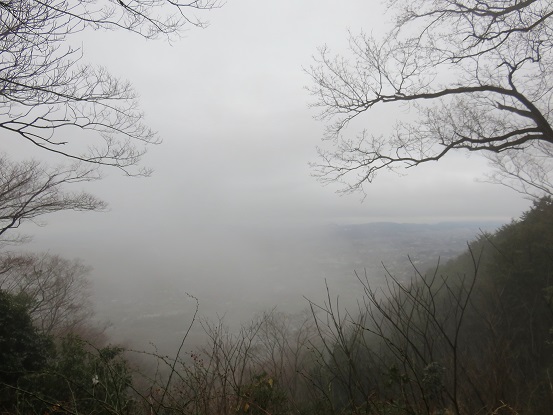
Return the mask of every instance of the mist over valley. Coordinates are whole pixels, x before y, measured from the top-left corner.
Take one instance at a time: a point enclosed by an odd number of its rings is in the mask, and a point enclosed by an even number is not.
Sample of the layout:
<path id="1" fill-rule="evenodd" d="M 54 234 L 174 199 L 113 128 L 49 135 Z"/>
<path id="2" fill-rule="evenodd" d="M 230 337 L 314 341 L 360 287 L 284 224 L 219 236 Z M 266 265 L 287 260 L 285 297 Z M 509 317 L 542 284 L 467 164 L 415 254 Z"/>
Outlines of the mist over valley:
<path id="1" fill-rule="evenodd" d="M 154 275 L 136 273 L 120 274 L 114 279 L 100 274 L 97 269 L 93 272 L 94 292 L 93 300 L 96 306 L 98 320 L 110 323 L 108 331 L 111 338 L 137 349 L 149 349 L 153 343 L 164 353 L 174 353 L 193 315 L 195 303 L 188 294 L 199 299 L 199 318 L 215 321 L 222 317 L 231 331 L 236 330 L 259 314 L 274 308 L 281 312 L 294 314 L 306 309 L 308 305 L 305 297 L 315 302 L 326 302 L 326 282 L 333 297 L 339 296 L 341 305 L 354 308 L 361 295 L 356 273 L 363 278 L 365 271 L 374 289 L 384 284 L 387 272 L 406 282 L 416 275 L 409 258 L 419 271 L 423 272 L 458 255 L 466 249 L 468 243 L 484 232 L 492 232 L 503 223 L 489 222 L 455 222 L 432 224 L 417 224 L 382 222 L 377 223 L 302 227 L 270 228 L 263 230 L 252 228 L 236 228 L 234 233 L 211 243 L 213 258 L 180 255 L 179 262 L 171 262 L 171 252 L 160 261 L 166 265 Z M 202 342 L 204 334 L 199 324 L 195 324 L 188 343 Z M 133 257 L 136 269 L 140 268 L 141 258 Z"/>

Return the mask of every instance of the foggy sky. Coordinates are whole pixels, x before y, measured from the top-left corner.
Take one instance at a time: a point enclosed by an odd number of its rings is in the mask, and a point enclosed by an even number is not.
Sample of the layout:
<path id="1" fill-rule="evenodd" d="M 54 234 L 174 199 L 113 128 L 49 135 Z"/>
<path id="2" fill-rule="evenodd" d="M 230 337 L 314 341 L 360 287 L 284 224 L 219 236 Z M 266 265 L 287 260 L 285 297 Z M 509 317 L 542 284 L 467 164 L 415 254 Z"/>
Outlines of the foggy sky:
<path id="1" fill-rule="evenodd" d="M 363 203 L 360 195 L 336 196 L 337 186 L 322 187 L 312 176 L 307 162 L 316 161 L 316 145 L 320 145 L 324 124 L 313 118 L 317 111 L 309 108 L 310 97 L 304 88 L 311 81 L 302 69 L 310 66 L 319 46 L 326 44 L 336 53 L 347 46 L 348 30 L 378 34 L 385 30 L 383 10 L 376 1 L 281 0 L 277 1 L 230 0 L 222 8 L 203 15 L 212 23 L 206 30 L 190 29 L 178 42 L 146 41 L 128 33 L 88 32 L 81 39 L 85 61 L 106 66 L 114 75 L 130 80 L 140 95 L 147 123 L 161 135 L 164 144 L 151 148 L 143 163 L 155 170 L 152 178 L 130 179 L 113 170 L 104 170 L 104 179 L 85 188 L 110 203 L 109 212 L 88 214 L 62 213 L 43 218 L 49 225 L 42 228 L 31 225 L 24 228 L 35 240 L 24 249 L 50 251 L 71 258 L 76 256 L 95 268 L 94 277 L 99 281 L 122 281 L 177 277 L 187 282 L 191 292 L 202 284 L 217 290 L 217 281 L 224 278 L 239 278 L 242 269 L 252 273 L 264 252 L 244 244 L 239 230 L 244 227 L 264 233 L 307 225 L 382 221 L 427 222 L 492 219 L 506 221 L 519 217 L 530 203 L 512 191 L 499 186 L 477 182 L 487 171 L 487 161 L 474 155 L 454 154 L 440 162 L 408 170 L 405 176 L 382 173 L 371 187 Z M 388 114 L 384 111 L 362 119 L 365 127 L 386 128 Z M 194 275 L 201 275 L 202 281 L 194 281 Z M 24 144 L 17 150 L 27 152 Z M 205 282 L 210 270 L 212 280 Z"/>

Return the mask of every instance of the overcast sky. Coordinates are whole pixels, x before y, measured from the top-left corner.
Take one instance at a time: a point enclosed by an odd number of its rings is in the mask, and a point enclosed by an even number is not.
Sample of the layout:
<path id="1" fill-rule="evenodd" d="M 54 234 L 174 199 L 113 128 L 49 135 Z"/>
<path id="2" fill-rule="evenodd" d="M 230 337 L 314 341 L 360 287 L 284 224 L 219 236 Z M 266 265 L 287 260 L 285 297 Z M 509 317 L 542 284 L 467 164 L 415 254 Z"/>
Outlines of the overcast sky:
<path id="1" fill-rule="evenodd" d="M 311 81 L 302 69 L 310 65 L 318 47 L 326 44 L 336 53 L 346 47 L 348 31 L 383 32 L 387 18 L 376 0 L 329 1 L 325 0 L 229 0 L 223 8 L 201 15 L 211 22 L 206 30 L 191 28 L 181 39 L 170 44 L 162 40 L 146 41 L 127 33 L 87 33 L 83 40 L 84 60 L 107 67 L 113 74 L 131 81 L 140 95 L 147 122 L 164 140 L 163 144 L 151 149 L 143 161 L 156 172 L 150 179 L 129 179 L 114 170 L 105 170 L 105 180 L 90 185 L 87 189 L 109 202 L 110 212 L 94 214 L 60 214 L 45 218 L 49 225 L 43 228 L 27 227 L 36 239 L 29 249 L 46 249 L 71 257 L 81 257 L 106 278 L 141 272 L 153 275 L 167 273 L 185 259 L 199 256 L 213 260 L 233 255 L 223 252 L 235 243 L 236 229 L 245 226 L 262 229 L 307 224 L 358 223 L 379 221 L 424 222 L 490 219 L 508 221 L 519 216 L 529 203 L 514 192 L 499 186 L 476 182 L 487 170 L 487 162 L 480 157 L 455 154 L 441 162 L 409 170 L 406 175 L 381 174 L 368 191 L 367 197 L 362 204 L 360 194 L 339 197 L 334 186 L 322 187 L 310 174 L 308 161 L 316 161 L 316 146 L 320 144 L 324 125 L 312 117 L 317 113 L 308 107 L 310 97 L 304 88 Z M 367 128 L 384 126 L 394 115 L 381 112 L 363 119 Z"/>
<path id="2" fill-rule="evenodd" d="M 455 154 L 441 162 L 411 170 L 403 177 L 383 173 L 368 190 L 368 198 L 361 204 L 359 194 L 343 197 L 335 195 L 338 186 L 322 187 L 310 174 L 308 163 L 317 159 L 315 148 L 320 142 L 324 125 L 313 118 L 317 111 L 308 107 L 310 97 L 304 87 L 311 82 L 303 70 L 311 64 L 318 47 L 326 44 L 337 53 L 347 46 L 347 31 L 383 32 L 387 19 L 377 1 L 275 1 L 231 0 L 222 8 L 202 15 L 212 23 L 206 30 L 191 29 L 171 45 L 163 41 L 146 41 L 125 33 L 90 33 L 83 41 L 84 59 L 107 66 L 114 74 L 129 79 L 138 91 L 149 124 L 160 133 L 165 143 L 150 150 L 144 162 L 156 171 L 150 180 L 130 180 L 108 171 L 108 180 L 98 184 L 96 192 L 109 202 L 115 215 L 122 211 L 129 220 L 136 215 L 152 221 L 239 223 L 274 221 L 431 221 L 483 218 L 507 219 L 518 216 L 528 203 L 512 192 L 497 186 L 477 183 L 487 170 L 487 161 L 478 157 Z M 395 117 L 382 111 L 364 119 L 361 127 L 377 128 Z M 348 132 L 355 135 L 359 130 L 351 128 Z"/>

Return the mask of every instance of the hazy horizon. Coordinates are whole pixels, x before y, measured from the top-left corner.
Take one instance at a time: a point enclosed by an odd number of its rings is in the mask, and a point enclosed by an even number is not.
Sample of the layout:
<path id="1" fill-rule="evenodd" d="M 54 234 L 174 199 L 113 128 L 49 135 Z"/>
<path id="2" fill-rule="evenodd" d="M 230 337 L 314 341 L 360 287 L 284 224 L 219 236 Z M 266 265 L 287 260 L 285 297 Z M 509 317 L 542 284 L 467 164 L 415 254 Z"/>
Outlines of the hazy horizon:
<path id="1" fill-rule="evenodd" d="M 44 227 L 29 223 L 20 230 L 34 237 L 32 242 L 9 250 L 44 251 L 70 258 L 79 258 L 94 269 L 90 277 L 94 284 L 102 284 L 105 292 L 129 289 L 139 294 L 158 281 L 182 281 L 191 292 L 210 297 L 209 303 L 225 305 L 224 295 L 239 296 L 241 288 L 255 293 L 272 287 L 262 272 L 274 262 L 273 241 L 282 241 L 284 251 L 277 261 L 291 263 L 286 279 L 296 278 L 294 265 L 302 259 L 311 267 L 313 247 L 301 244 L 301 232 L 334 224 L 343 225 L 376 222 L 420 223 L 487 221 L 507 223 L 519 217 L 532 203 L 510 189 L 482 181 L 490 170 L 484 157 L 458 152 L 440 161 L 397 173 L 383 172 L 366 188 L 367 194 L 336 195 L 339 185 L 323 186 L 314 179 L 309 163 L 317 160 L 316 147 L 323 145 L 324 124 L 314 118 L 318 112 L 308 106 L 312 100 L 305 88 L 311 81 L 305 72 L 322 44 L 338 52 L 347 47 L 347 31 L 382 33 L 389 18 L 378 3 L 356 0 L 338 5 L 328 0 L 264 2 L 243 0 L 230 2 L 206 15 L 211 24 L 206 30 L 191 30 L 170 44 L 162 40 L 149 41 L 121 32 L 85 31 L 74 42 L 83 48 L 83 61 L 104 66 L 114 75 L 130 81 L 139 95 L 146 121 L 165 142 L 150 149 L 143 162 L 155 172 L 150 178 L 130 178 L 115 169 L 103 169 L 103 180 L 75 185 L 68 190 L 85 190 L 108 202 L 109 208 L 106 213 L 58 213 L 39 218 Z M 17 137 L 9 137 L 7 155 L 16 159 L 35 157 L 53 165 L 68 161 L 42 151 Z M 392 107 L 359 118 L 359 124 L 381 133 L 408 109 Z M 287 232 L 297 233 L 291 240 L 278 236 Z M 348 133 L 357 134 L 357 123 Z"/>

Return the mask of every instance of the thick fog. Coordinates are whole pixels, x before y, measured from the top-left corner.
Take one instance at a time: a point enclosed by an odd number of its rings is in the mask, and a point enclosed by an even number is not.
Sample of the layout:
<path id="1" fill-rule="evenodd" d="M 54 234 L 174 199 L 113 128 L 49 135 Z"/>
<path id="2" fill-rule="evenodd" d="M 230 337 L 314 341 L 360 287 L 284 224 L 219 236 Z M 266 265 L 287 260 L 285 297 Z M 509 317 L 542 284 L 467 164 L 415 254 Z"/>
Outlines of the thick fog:
<path id="1" fill-rule="evenodd" d="M 82 34 L 83 60 L 106 66 L 112 73 L 130 81 L 140 95 L 147 122 L 164 140 L 162 144 L 151 148 L 143 162 L 155 172 L 150 178 L 129 178 L 114 170 L 104 169 L 104 180 L 87 184 L 84 188 L 109 203 L 109 211 L 101 213 L 64 213 L 45 217 L 43 228 L 29 223 L 22 230 L 33 236 L 33 241 L 21 249 L 56 253 L 69 258 L 80 258 L 95 269 L 91 275 L 100 317 L 109 319 L 105 308 L 132 307 L 122 299 L 147 306 L 152 317 L 166 302 L 182 300 L 182 309 L 191 310 L 185 291 L 199 298 L 202 316 L 226 315 L 236 321 L 264 308 L 279 307 L 282 311 L 302 309 L 305 296 L 316 298 L 325 294 L 324 280 L 330 280 L 337 291 L 354 292 L 354 269 L 381 269 L 376 255 L 360 252 L 352 266 L 328 267 L 333 252 L 347 252 L 350 247 L 340 246 L 333 229 L 337 226 L 375 222 L 432 223 L 462 221 L 504 223 L 518 216 L 530 203 L 508 189 L 482 182 L 488 169 L 486 159 L 459 153 L 440 162 L 411 169 L 403 176 L 383 172 L 368 189 L 364 201 L 361 194 L 337 196 L 338 186 L 322 186 L 312 177 L 308 162 L 317 160 L 316 147 L 321 144 L 324 124 L 313 118 L 318 112 L 308 106 L 310 98 L 304 87 L 311 81 L 302 68 L 308 68 L 319 46 L 326 44 L 336 52 L 346 47 L 347 31 L 377 32 L 384 30 L 387 18 L 378 3 L 360 0 L 343 2 L 313 0 L 268 2 L 235 0 L 206 15 L 211 24 L 206 30 L 192 29 L 176 42 L 146 41 L 126 33 L 98 32 Z M 366 127 L 384 131 L 394 120 L 393 107 L 390 113 L 380 112 L 359 120 Z M 41 155 L 25 144 L 12 145 L 16 156 Z M 478 230 L 478 225 L 460 233 L 463 238 Z M 454 246 L 463 249 L 462 240 Z M 49 156 L 50 162 L 62 162 Z"/>

